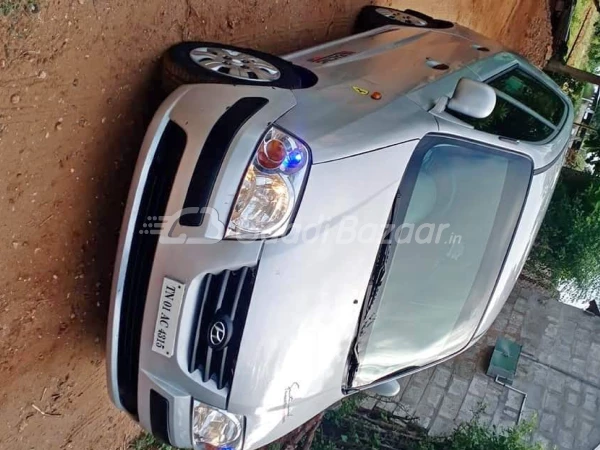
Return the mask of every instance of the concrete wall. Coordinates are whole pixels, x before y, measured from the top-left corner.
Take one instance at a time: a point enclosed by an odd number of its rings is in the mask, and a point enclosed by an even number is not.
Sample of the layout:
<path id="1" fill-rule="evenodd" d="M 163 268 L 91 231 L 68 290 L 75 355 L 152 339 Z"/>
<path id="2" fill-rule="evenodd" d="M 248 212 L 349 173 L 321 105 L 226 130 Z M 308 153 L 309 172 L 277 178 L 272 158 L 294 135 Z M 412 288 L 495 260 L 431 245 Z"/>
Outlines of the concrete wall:
<path id="1" fill-rule="evenodd" d="M 411 414 L 420 418 L 421 423 L 433 434 L 445 433 L 451 430 L 459 423 L 470 420 L 480 404 L 486 405 L 480 419 L 487 423 L 502 426 L 515 426 L 523 396 L 498 384 L 485 375 L 497 336 L 504 336 L 524 345 L 513 387 L 528 393 L 523 415 L 524 420 L 537 415 L 539 427 L 533 439 L 546 444 L 549 449 L 554 444 L 560 449 L 593 450 L 600 442 L 600 318 L 588 315 L 582 311 L 552 299 L 544 292 L 521 280 L 515 288 L 509 300 L 490 330 L 474 347 L 453 360 L 401 380 L 401 393 L 395 398 L 366 398 L 363 406 L 381 408 L 399 415 Z"/>

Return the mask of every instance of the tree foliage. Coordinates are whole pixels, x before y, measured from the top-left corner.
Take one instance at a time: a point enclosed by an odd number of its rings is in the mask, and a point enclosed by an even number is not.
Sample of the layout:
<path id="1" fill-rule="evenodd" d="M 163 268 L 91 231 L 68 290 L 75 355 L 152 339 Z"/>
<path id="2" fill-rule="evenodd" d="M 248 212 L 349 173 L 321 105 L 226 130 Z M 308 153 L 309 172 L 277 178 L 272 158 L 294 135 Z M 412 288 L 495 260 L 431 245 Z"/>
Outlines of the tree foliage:
<path id="1" fill-rule="evenodd" d="M 555 82 L 572 101 L 573 105 L 577 106 L 581 104 L 581 101 L 586 83 L 574 79 L 567 75 L 562 73 L 552 72 L 548 71 L 547 75 L 551 77 Z"/>
<path id="2" fill-rule="evenodd" d="M 600 21 L 597 21 L 594 26 L 594 34 L 588 50 L 588 69 L 594 72 L 600 65 Z"/>
<path id="3" fill-rule="evenodd" d="M 586 163 L 591 166 L 594 174 L 600 174 L 600 134 L 598 131 L 590 133 L 584 142 L 584 146 L 586 151 Z M 596 126 L 600 129 L 600 124 Z"/>
<path id="4" fill-rule="evenodd" d="M 600 178 L 584 172 L 563 168 L 556 190 L 553 196 L 530 257 L 529 270 L 540 270 L 551 275 L 551 280 L 556 286 L 565 282 L 574 282 L 583 290 L 587 290 L 599 281 L 600 275 Z"/>

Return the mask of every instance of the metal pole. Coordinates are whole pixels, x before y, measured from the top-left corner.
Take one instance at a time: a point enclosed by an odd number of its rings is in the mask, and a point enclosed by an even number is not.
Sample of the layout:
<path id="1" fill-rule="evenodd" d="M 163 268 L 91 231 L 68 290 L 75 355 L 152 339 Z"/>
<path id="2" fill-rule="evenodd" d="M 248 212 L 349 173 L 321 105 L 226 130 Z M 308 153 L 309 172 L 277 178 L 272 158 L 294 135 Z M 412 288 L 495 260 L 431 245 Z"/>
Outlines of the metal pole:
<path id="1" fill-rule="evenodd" d="M 527 397 L 527 393 L 526 393 L 515 388 L 500 381 L 499 380 L 499 376 L 495 376 L 495 382 L 509 389 L 522 395 L 523 395 L 523 400 L 520 407 L 517 420 L 517 424 L 519 424 L 521 419 L 522 414 L 525 404 Z"/>
<path id="2" fill-rule="evenodd" d="M 574 122 L 573 125 L 582 128 L 584 128 L 591 131 L 596 132 L 597 132 L 597 129 L 585 124 L 577 122 Z"/>

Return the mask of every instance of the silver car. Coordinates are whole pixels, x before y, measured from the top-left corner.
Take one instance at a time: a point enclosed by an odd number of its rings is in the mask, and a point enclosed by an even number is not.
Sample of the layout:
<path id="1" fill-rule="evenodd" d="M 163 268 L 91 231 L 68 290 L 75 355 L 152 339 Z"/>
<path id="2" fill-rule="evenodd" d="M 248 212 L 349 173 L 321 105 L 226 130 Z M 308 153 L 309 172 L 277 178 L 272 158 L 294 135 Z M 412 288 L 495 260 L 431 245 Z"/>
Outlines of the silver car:
<path id="1" fill-rule="evenodd" d="M 498 44 L 467 29 L 416 12 L 366 6 L 357 20 L 357 34 L 278 58 L 258 51 L 205 42 L 186 42 L 170 48 L 164 58 L 164 85 L 173 91 L 159 108 L 143 141 L 124 216 L 114 276 L 108 334 L 108 386 L 113 402 L 140 422 L 144 428 L 174 446 L 201 449 L 255 449 L 276 440 L 345 397 L 364 389 L 388 396 L 398 393 L 397 379 L 439 363 L 465 350 L 487 331 L 504 304 L 524 264 L 559 176 L 574 115 L 570 101 L 547 76 Z"/>

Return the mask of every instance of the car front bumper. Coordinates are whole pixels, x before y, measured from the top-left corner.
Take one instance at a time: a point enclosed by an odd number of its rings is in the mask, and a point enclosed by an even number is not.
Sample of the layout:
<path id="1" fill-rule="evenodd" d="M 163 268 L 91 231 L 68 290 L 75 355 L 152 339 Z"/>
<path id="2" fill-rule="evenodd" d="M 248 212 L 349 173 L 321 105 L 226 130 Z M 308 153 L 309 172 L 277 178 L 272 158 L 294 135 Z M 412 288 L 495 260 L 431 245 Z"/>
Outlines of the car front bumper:
<path id="1" fill-rule="evenodd" d="M 210 274 L 256 267 L 263 246 L 262 242 L 223 241 L 224 226 L 214 226 L 213 219 L 218 218 L 218 223 L 225 224 L 243 174 L 259 140 L 269 125 L 295 105 L 294 95 L 289 91 L 271 88 L 221 85 L 190 85 L 179 88 L 161 105 L 147 131 L 136 166 L 123 219 L 113 279 L 108 329 L 107 370 L 109 391 L 112 402 L 138 419 L 143 427 L 178 447 L 192 447 L 192 439 L 190 426 L 193 399 L 221 409 L 227 409 L 228 389 L 221 387 L 211 378 L 207 382 L 199 371 L 189 370 L 197 316 L 204 279 Z M 178 219 L 187 197 L 189 187 L 197 175 L 196 164 L 207 145 L 207 136 L 224 113 L 242 98 L 265 98 L 267 103 L 254 114 L 239 123 L 228 147 L 220 149 L 225 155 L 221 165 L 216 170 L 212 191 L 206 204 L 198 204 L 198 208 L 211 207 L 215 214 L 198 226 L 182 226 Z M 151 351 L 162 283 L 165 276 L 186 285 L 175 338 L 174 354 L 169 358 Z M 160 215 L 146 217 L 149 211 L 148 198 L 163 204 Z M 180 137 L 165 142 L 166 136 L 174 133 Z M 133 272 L 140 280 L 132 282 L 129 278 Z M 156 224 L 162 222 L 159 240 Z"/>

